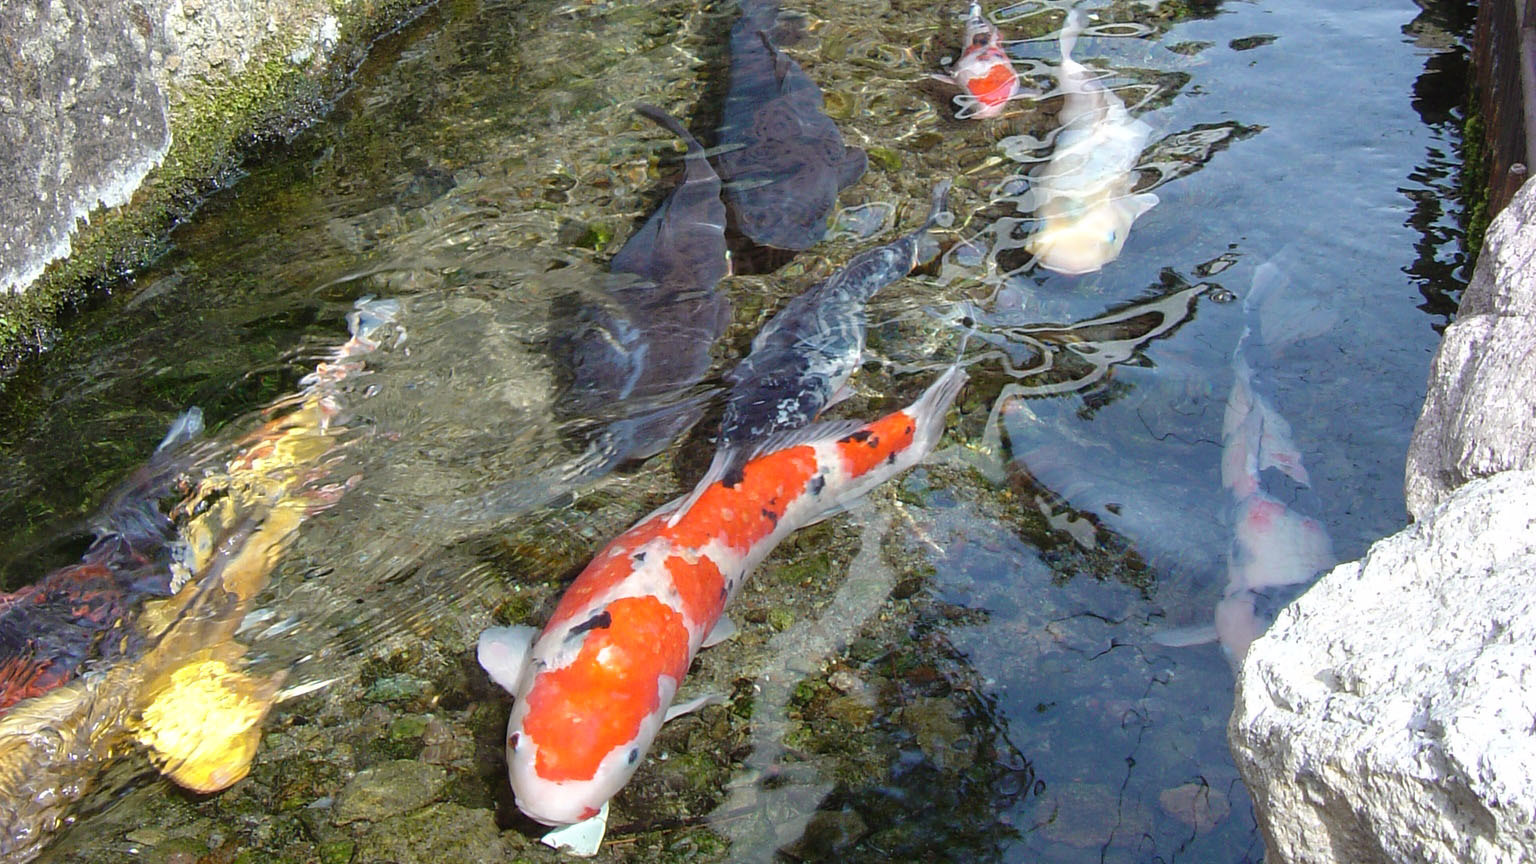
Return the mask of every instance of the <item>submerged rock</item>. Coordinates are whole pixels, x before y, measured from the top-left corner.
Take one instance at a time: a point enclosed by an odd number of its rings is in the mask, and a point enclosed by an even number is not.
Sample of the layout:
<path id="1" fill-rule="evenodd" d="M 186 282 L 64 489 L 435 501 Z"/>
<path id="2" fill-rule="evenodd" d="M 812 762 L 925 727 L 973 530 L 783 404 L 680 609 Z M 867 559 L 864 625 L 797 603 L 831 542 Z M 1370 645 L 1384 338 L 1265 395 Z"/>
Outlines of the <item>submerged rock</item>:
<path id="1" fill-rule="evenodd" d="M 411 760 L 395 760 L 359 772 L 338 794 L 335 807 L 334 820 L 337 825 L 357 821 L 377 821 L 422 807 L 436 798 L 446 784 L 447 772 L 439 766 Z"/>
<path id="2" fill-rule="evenodd" d="M 1473 277 L 1464 294 L 1457 321 L 1448 328 L 1433 362 L 1426 400 L 1408 452 L 1405 486 L 1408 510 L 1416 518 L 1422 518 L 1462 483 L 1504 470 L 1536 468 L 1536 393 L 1527 384 L 1536 378 L 1536 181 L 1528 181 L 1489 227 Z"/>
<path id="3" fill-rule="evenodd" d="M 376 825 L 359 843 L 353 860 L 361 862 L 387 861 L 396 864 L 438 864 L 442 862 L 493 862 L 507 860 L 508 849 L 495 824 L 492 812 L 487 809 L 474 809 L 446 803 L 431 806 L 419 812 L 398 816 Z"/>
<path id="4" fill-rule="evenodd" d="M 1205 783 L 1190 783 L 1165 790 L 1158 795 L 1159 803 L 1164 812 L 1194 829 L 1197 834 L 1208 833 L 1227 818 L 1231 809 L 1225 794 Z"/>
<path id="5" fill-rule="evenodd" d="M 1363 560 L 1339 566 L 1283 612 L 1269 632 L 1252 646 L 1242 672 L 1228 736 L 1239 768 L 1253 795 L 1271 862 L 1511 862 L 1536 860 L 1536 739 L 1530 734 L 1536 703 L 1536 595 L 1531 590 L 1531 574 L 1536 572 L 1536 472 L 1506 472 L 1468 483 L 1416 525 L 1373 545 Z"/>

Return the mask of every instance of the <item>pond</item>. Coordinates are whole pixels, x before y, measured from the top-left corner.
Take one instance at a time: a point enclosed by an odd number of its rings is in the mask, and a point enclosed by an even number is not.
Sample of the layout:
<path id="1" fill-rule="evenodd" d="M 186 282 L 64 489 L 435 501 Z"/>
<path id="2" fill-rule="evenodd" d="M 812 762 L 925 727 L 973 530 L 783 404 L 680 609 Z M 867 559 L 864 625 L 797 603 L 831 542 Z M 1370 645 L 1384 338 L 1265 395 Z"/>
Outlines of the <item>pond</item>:
<path id="1" fill-rule="evenodd" d="M 190 795 L 159 779 L 141 748 L 122 748 L 42 861 L 558 860 L 513 804 L 501 748 L 510 700 L 475 665 L 474 638 L 489 623 L 542 623 L 571 577 L 612 537 L 694 484 L 708 463 L 719 406 L 712 390 L 776 310 L 859 251 L 917 227 L 935 182 L 954 180 L 939 254 L 871 301 L 868 350 L 836 417 L 872 418 L 907 403 L 959 356 L 971 377 L 934 456 L 840 515 L 791 535 L 755 574 L 731 610 L 738 635 L 698 656 L 683 691 L 725 699 L 668 725 L 616 806 L 602 860 L 1260 861 L 1264 846 L 1224 738 L 1240 641 L 1203 641 L 1232 578 L 1227 556 L 1243 513 L 1223 477 L 1224 425 L 1236 382 L 1249 381 L 1295 444 L 1282 507 L 1316 521 L 1331 559 L 1348 561 L 1405 523 L 1401 469 L 1432 353 L 1466 280 L 1456 183 L 1469 6 L 1450 2 L 1140 2 L 1101 6 L 1073 52 L 1152 130 L 1134 182 L 1159 201 L 1136 219 L 1117 257 L 1087 275 L 1051 272 L 1028 255 L 1031 171 L 1049 159 L 1061 99 L 1051 96 L 1066 3 L 1032 2 L 989 8 L 1028 91 L 997 118 L 955 120 L 952 87 L 933 78 L 959 56 L 965 9 L 901 0 L 785 3 L 776 37 L 822 91 L 844 141 L 869 152 L 869 170 L 842 192 L 825 241 L 769 262 L 743 255 L 719 288 L 735 311 L 697 396 L 710 396 L 705 420 L 655 455 L 605 474 L 584 461 L 583 443 L 604 412 L 571 412 L 550 347 L 613 255 L 673 186 L 682 146 L 632 110 L 637 101 L 661 105 L 710 145 L 721 110 L 735 4 L 445 0 L 378 44 L 330 115 L 288 141 L 265 147 L 170 238 L 163 258 L 72 318 L 59 345 L 6 382 L 0 424 L 0 590 L 13 591 L 82 556 L 88 520 L 191 405 L 208 425 L 196 469 L 225 464 L 263 421 L 320 391 L 334 435 L 311 461 L 272 470 L 307 487 L 302 523 L 272 546 L 271 570 L 240 613 L 241 662 L 259 676 L 282 671 L 285 698 L 265 719 L 250 776 L 219 795 Z M 366 296 L 396 301 L 352 373 L 306 378 L 347 340 L 349 312 Z M 1265 618 L 1305 585 L 1255 592 Z M 1281 541 L 1264 548 L 1288 562 L 1305 554 Z"/>

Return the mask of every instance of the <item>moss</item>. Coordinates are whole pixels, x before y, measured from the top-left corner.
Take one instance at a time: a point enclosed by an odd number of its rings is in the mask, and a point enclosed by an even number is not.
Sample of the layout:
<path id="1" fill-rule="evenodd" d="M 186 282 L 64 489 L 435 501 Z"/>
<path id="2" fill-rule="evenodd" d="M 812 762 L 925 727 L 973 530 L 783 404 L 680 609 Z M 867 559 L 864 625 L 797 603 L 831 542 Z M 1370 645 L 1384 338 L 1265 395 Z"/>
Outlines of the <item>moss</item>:
<path id="1" fill-rule="evenodd" d="M 350 840 L 339 840 L 319 845 L 318 853 L 321 864 L 346 864 L 352 860 L 355 850 L 355 843 Z"/>
<path id="2" fill-rule="evenodd" d="M 774 608 L 767 613 L 767 622 L 775 631 L 780 632 L 788 629 L 793 624 L 794 616 L 792 611 L 784 608 Z"/>
<path id="3" fill-rule="evenodd" d="M 1476 68 L 1471 68 L 1468 76 L 1470 90 L 1467 97 L 1468 112 L 1461 136 L 1462 162 L 1459 180 L 1460 192 L 1464 205 L 1462 216 L 1466 250 L 1470 261 L 1476 261 L 1489 223 L 1489 168 L 1484 123 L 1475 85 L 1477 79 Z"/>
<path id="4" fill-rule="evenodd" d="M 0 373 L 11 371 L 27 356 L 52 346 L 58 336 L 58 320 L 66 311 L 89 300 L 155 260 L 168 249 L 166 235 L 175 224 L 189 216 L 206 196 L 232 181 L 243 153 L 268 140 L 289 136 L 321 114 L 327 101 L 345 86 L 348 71 L 362 58 L 370 42 L 425 7 L 418 1 L 384 0 L 376 3 L 349 4 L 335 12 L 341 20 L 342 36 L 329 69 L 316 75 L 286 59 L 305 34 L 266 40 L 252 52 L 258 58 L 225 86 L 180 93 L 171 114 L 171 146 L 162 164 L 151 172 L 126 206 L 92 214 L 73 236 L 70 256 L 55 262 L 22 294 L 0 295 Z"/>

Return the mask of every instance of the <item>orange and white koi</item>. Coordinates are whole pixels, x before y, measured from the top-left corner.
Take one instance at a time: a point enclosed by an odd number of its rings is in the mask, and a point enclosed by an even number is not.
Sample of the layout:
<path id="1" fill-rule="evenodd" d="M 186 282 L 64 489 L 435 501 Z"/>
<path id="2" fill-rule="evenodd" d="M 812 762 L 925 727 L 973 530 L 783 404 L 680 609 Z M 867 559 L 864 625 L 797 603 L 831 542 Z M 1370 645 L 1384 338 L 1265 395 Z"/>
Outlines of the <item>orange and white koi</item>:
<path id="1" fill-rule="evenodd" d="M 785 433 L 778 444 L 745 465 L 737 485 L 710 485 L 676 525 L 667 524 L 682 497 L 662 506 L 609 544 L 575 580 L 540 633 L 528 627 L 492 628 L 480 636 L 477 658 L 493 679 L 515 696 L 505 745 L 509 774 L 519 808 L 538 822 L 563 827 L 545 836 L 544 843 L 582 855 L 595 854 L 605 828 L 609 801 L 632 776 L 664 721 L 702 703 L 673 706 L 672 701 L 696 651 L 726 638 L 734 629 L 723 613 L 754 567 L 793 530 L 834 514 L 877 485 L 920 462 L 942 435 L 945 415 L 967 377 L 957 364 L 935 381 L 913 405 L 869 423 L 846 421 L 822 423 Z"/>
<path id="2" fill-rule="evenodd" d="M 986 17 L 979 2 L 971 2 L 969 9 L 966 31 L 966 45 L 951 74 L 933 77 L 959 87 L 963 91 L 955 98 L 959 108 L 956 115 L 958 119 L 983 119 L 1000 116 L 1009 101 L 1017 96 L 1020 90 L 1018 75 L 1001 41 L 999 31 Z"/>

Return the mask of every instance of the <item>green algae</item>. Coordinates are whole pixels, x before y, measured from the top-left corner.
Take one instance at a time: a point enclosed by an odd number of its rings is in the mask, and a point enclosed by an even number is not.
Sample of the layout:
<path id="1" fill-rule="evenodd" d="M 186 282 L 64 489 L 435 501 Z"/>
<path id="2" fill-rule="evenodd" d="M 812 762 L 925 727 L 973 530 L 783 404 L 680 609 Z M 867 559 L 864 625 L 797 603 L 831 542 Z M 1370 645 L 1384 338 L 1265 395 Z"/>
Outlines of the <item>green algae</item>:
<path id="1" fill-rule="evenodd" d="M 1475 83 L 1478 78 L 1474 67 L 1468 73 L 1469 87 L 1467 99 L 1467 115 L 1463 124 L 1461 139 L 1461 166 L 1458 181 L 1459 190 L 1463 203 L 1462 222 L 1468 259 L 1475 262 L 1481 250 L 1484 238 L 1490 221 L 1489 162 L 1484 119 Z"/>
<path id="2" fill-rule="evenodd" d="M 867 147 L 865 152 L 871 164 L 884 171 L 891 172 L 899 172 L 902 167 L 902 160 L 900 154 L 891 148 L 877 146 Z"/>

